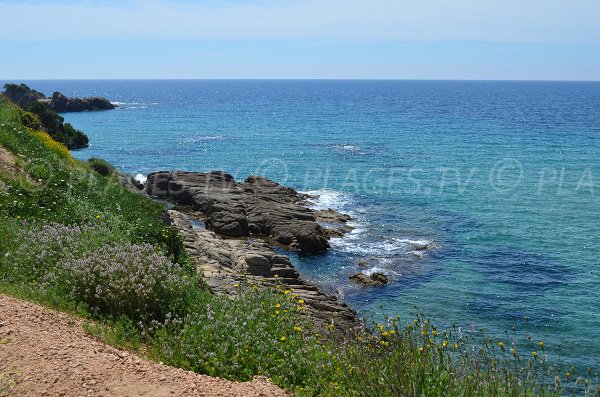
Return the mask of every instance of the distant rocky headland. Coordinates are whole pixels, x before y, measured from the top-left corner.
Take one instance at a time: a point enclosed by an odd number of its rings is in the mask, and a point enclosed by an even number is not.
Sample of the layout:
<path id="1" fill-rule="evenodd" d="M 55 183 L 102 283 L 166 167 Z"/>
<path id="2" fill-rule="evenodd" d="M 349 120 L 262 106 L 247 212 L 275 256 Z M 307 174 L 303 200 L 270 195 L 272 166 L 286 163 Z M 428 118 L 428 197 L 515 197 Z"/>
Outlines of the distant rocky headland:
<path id="1" fill-rule="evenodd" d="M 116 108 L 108 99 L 98 97 L 78 98 L 69 98 L 56 91 L 49 99 L 42 93 L 32 89 L 24 84 L 5 84 L 3 95 L 14 104 L 37 117 L 30 117 L 25 113 L 23 124 L 33 129 L 45 131 L 55 140 L 63 144 L 72 150 L 84 148 L 89 145 L 89 139 L 84 133 L 74 128 L 68 123 L 64 123 L 64 118 L 57 113 L 72 112 L 107 110 Z"/>
<path id="2" fill-rule="evenodd" d="M 25 109 L 33 103 L 37 101 L 46 105 L 52 110 L 59 113 L 72 112 L 111 110 L 116 108 L 116 105 L 112 104 L 108 99 L 100 97 L 89 97 L 83 98 L 67 97 L 63 94 L 59 92 L 54 92 L 52 96 L 48 98 L 42 93 L 35 90 L 31 89 L 25 84 L 6 84 L 4 94 L 8 99 L 22 108 Z"/>
<path id="3" fill-rule="evenodd" d="M 51 109 L 58 113 L 73 112 L 92 111 L 111 110 L 116 108 L 116 105 L 112 104 L 108 99 L 100 97 L 91 97 L 81 98 L 67 97 L 59 92 L 54 92 L 51 98 L 46 98 L 40 99 L 40 102 L 47 104 Z"/>

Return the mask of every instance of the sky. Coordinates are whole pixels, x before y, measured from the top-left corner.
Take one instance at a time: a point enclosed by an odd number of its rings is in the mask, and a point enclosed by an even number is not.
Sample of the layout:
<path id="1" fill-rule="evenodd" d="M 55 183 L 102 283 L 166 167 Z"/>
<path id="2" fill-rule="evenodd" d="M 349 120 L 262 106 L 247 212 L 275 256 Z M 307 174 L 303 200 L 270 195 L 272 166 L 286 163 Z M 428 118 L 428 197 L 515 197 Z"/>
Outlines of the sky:
<path id="1" fill-rule="evenodd" d="M 28 1 L 0 0 L 0 79 L 150 79 L 157 78 L 224 79 L 425 79 L 524 80 L 600 80 L 600 0 L 231 0 L 167 0 L 124 1 L 74 0 Z"/>

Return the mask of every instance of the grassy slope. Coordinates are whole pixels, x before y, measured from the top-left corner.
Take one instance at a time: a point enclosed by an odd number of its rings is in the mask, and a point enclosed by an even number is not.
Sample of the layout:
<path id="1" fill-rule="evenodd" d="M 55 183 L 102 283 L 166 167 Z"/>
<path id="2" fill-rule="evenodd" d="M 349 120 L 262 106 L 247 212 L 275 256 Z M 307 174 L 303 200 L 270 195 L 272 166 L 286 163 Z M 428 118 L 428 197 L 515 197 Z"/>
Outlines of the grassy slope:
<path id="1" fill-rule="evenodd" d="M 0 221 L 0 290 L 94 319 L 88 330 L 115 345 L 136 349 L 142 347 L 155 359 L 203 373 L 239 380 L 247 380 L 256 375 L 266 375 L 279 385 L 302 395 L 375 395 L 382 396 L 415 395 L 438 396 L 460 395 L 497 396 L 556 395 L 555 385 L 541 386 L 546 368 L 540 357 L 521 357 L 511 350 L 510 342 L 473 341 L 452 331 L 439 331 L 425 320 L 419 319 L 401 327 L 396 319 L 348 340 L 338 340 L 327 333 L 316 335 L 300 315 L 302 304 L 290 290 L 257 291 L 251 284 L 231 286 L 243 290 L 237 300 L 214 296 L 205 290 L 195 275 L 176 232 L 163 222 L 161 205 L 120 186 L 115 178 L 105 177 L 91 170 L 89 164 L 74 160 L 66 149 L 47 135 L 22 126 L 23 112 L 0 97 L 0 144 L 15 155 L 24 174 L 16 178 L 0 174 Z M 120 248 L 148 242 L 156 254 L 174 261 L 173 272 L 180 280 L 177 305 L 162 298 L 153 303 L 166 306 L 152 313 L 111 311 L 87 295 L 74 293 L 73 284 L 80 281 L 69 271 L 65 272 L 61 263 L 82 260 L 102 265 L 95 255 L 107 246 Z M 566 382 L 571 390 L 600 394 L 590 382 L 582 379 L 575 385 L 578 375 L 560 373 L 562 391 Z M 65 247 L 47 247 L 45 227 L 53 233 L 66 233 L 68 257 L 61 256 Z M 138 280 L 125 285 L 125 295 L 136 288 Z M 77 225 L 86 225 L 92 232 L 72 232 Z M 132 261 L 132 266 L 151 266 L 139 258 Z M 535 346 L 542 356 L 544 346 Z M 113 302 L 115 308 L 122 307 L 121 302 Z"/>

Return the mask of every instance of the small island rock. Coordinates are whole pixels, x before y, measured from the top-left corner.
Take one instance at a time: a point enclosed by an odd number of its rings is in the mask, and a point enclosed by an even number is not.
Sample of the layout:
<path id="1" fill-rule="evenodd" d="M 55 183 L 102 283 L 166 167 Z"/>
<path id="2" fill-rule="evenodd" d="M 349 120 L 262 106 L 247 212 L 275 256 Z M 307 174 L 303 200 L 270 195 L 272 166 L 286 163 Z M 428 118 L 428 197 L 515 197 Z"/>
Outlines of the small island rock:
<path id="1" fill-rule="evenodd" d="M 349 278 L 351 282 L 361 285 L 374 286 L 384 285 L 388 283 L 388 278 L 382 273 L 375 272 L 369 276 L 363 273 L 358 273 L 351 276 Z"/>

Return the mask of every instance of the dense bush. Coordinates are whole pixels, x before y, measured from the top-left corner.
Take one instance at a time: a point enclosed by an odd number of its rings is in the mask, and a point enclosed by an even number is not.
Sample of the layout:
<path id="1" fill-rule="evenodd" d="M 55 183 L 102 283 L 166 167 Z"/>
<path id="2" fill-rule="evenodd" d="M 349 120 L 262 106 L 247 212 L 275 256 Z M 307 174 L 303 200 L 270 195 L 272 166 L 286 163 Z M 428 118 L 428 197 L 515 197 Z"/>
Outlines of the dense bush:
<path id="1" fill-rule="evenodd" d="M 78 258 L 114 240 L 114 236 L 108 228 L 100 226 L 67 226 L 59 224 L 43 224 L 30 227 L 26 225 L 19 226 L 13 238 L 12 249 L 7 249 L 4 254 L 4 260 L 0 259 L 1 263 L 0 272 L 3 280 L 18 281 L 23 281 L 39 283 L 51 276 L 56 275 L 58 267 L 62 266 L 67 261 Z"/>
<path id="2" fill-rule="evenodd" d="M 119 233 L 102 226 L 68 226 L 57 224 L 47 224 L 21 228 L 10 249 L 6 248 L 4 257 L 0 259 L 0 277 L 3 281 L 31 283 L 37 287 L 53 291 L 75 301 L 84 303 L 93 313 L 117 317 L 123 315 L 146 322 L 153 320 L 162 320 L 167 312 L 181 313 L 186 302 L 186 294 L 194 286 L 179 266 L 172 263 L 164 256 L 156 253 L 154 248 L 147 244 L 130 244 L 108 245 L 117 242 Z"/>
<path id="3" fill-rule="evenodd" d="M 51 109 L 46 104 L 39 102 L 46 97 L 41 93 L 31 89 L 26 84 L 4 84 L 4 96 L 17 105 L 30 113 L 23 113 L 21 117 L 22 124 L 26 127 L 37 130 L 42 129 L 48 133 L 55 140 L 63 144 L 70 149 L 77 149 L 87 147 L 89 143 L 88 138 L 85 134 L 77 130 L 67 123 L 64 123 L 64 118 Z"/>
<path id="4" fill-rule="evenodd" d="M 75 149 L 87 147 L 89 142 L 87 136 L 83 133 L 75 129 L 69 124 L 64 122 L 64 118 L 52 110 L 47 106 L 38 101 L 34 101 L 27 106 L 26 110 L 34 114 L 38 117 L 43 128 L 52 138 L 68 147 L 70 149 Z"/>
<path id="5" fill-rule="evenodd" d="M 54 283 L 66 283 L 70 288 L 70 293 L 77 299 L 86 303 L 93 311 L 117 317 L 124 315 L 136 320 L 162 320 L 167 313 L 181 313 L 185 304 L 186 291 L 190 286 L 190 281 L 179 266 L 175 265 L 162 255 L 156 254 L 152 246 L 146 244 L 142 245 L 133 245 L 105 246 L 78 259 L 72 258 L 61 263 L 58 271 L 55 275 Z"/>
<path id="6" fill-rule="evenodd" d="M 91 168 L 100 174 L 104 176 L 109 176 L 115 172 L 116 172 L 116 169 L 111 164 L 106 161 L 102 159 L 92 157 L 88 161 L 90 164 Z"/>
<path id="7" fill-rule="evenodd" d="M 237 289 L 235 298 L 205 294 L 198 298 L 193 307 L 184 318 L 171 319 L 155 331 L 153 353 L 158 360 L 198 372 L 232 379 L 248 381 L 257 375 L 267 376 L 279 384 L 290 389 L 303 386 L 309 387 L 314 391 L 327 379 L 325 367 L 330 365 L 325 357 L 326 351 L 320 346 L 318 337 L 312 333 L 313 328 L 304 315 L 303 301 L 292 294 L 285 295 L 277 290 L 262 290 L 234 283 L 231 289 Z"/>

